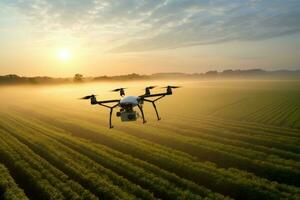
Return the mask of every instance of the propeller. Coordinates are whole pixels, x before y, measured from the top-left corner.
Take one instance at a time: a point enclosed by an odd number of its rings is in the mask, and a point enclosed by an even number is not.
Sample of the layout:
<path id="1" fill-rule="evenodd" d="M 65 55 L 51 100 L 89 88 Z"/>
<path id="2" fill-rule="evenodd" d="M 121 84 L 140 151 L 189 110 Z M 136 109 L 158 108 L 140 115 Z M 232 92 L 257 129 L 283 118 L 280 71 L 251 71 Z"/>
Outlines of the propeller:
<path id="1" fill-rule="evenodd" d="M 144 89 L 153 89 L 157 87 L 158 86 L 149 86 Z"/>
<path id="2" fill-rule="evenodd" d="M 118 88 L 110 91 L 113 92 L 120 92 L 120 96 L 125 96 L 125 92 L 123 91 L 127 88 Z"/>
<path id="3" fill-rule="evenodd" d="M 173 88 L 171 89 L 181 88 L 183 86 L 167 86 L 165 87 L 161 87 L 164 88 Z"/>
<path id="4" fill-rule="evenodd" d="M 97 96 L 98 95 L 92 95 L 94 94 L 86 96 L 85 96 L 79 99 L 83 100 L 87 100 Z"/>
<path id="5" fill-rule="evenodd" d="M 180 88 L 182 86 L 167 86 L 162 88 L 166 88 L 167 89 L 167 93 L 170 94 L 172 94 L 172 89 Z"/>
<path id="6" fill-rule="evenodd" d="M 118 88 L 110 91 L 113 92 L 117 92 L 128 88 Z"/>

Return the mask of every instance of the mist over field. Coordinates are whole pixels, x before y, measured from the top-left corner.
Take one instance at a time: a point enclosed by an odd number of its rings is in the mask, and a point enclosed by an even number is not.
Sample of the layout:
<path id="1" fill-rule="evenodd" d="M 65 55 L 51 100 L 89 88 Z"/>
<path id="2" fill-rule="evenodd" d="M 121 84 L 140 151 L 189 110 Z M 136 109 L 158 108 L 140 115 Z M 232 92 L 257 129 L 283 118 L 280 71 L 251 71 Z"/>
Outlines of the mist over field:
<path id="1" fill-rule="evenodd" d="M 168 96 L 156 103 L 162 120 L 158 122 L 151 104 L 145 104 L 145 115 L 147 123 L 143 124 L 141 119 L 135 122 L 122 123 L 113 113 L 113 129 L 108 128 L 109 109 L 97 105 L 91 106 L 89 100 L 78 100 L 83 96 L 97 93 L 97 100 L 118 99 L 120 95 L 109 90 L 122 86 L 127 87 L 126 95 L 140 95 L 144 93 L 143 87 L 150 85 L 167 86 L 171 81 L 104 82 L 45 86 L 1 86 L 0 123 L 0 173 L 3 178 L 0 181 L 0 196 L 9 199 L 147 199 L 201 199 L 205 197 L 209 199 L 276 199 L 280 198 L 297 199 L 300 193 L 299 187 L 300 171 L 299 167 L 300 139 L 300 81 L 270 81 L 228 80 L 226 81 L 172 81 L 172 84 L 184 86 L 175 90 L 172 96 Z M 152 89 L 152 93 L 163 92 L 163 88 Z"/>
<path id="2" fill-rule="evenodd" d="M 300 81 L 287 81 L 235 80 L 206 80 L 208 81 L 183 80 L 177 81 L 163 80 L 150 81 L 102 82 L 90 83 L 42 86 L 32 86 L 28 85 L 22 86 L 5 86 L 1 87 L 1 106 L 4 109 L 16 109 L 18 108 L 27 109 L 31 112 L 40 109 L 45 108 L 49 111 L 60 108 L 61 111 L 70 112 L 77 111 L 84 115 L 92 115 L 101 119 L 107 119 L 109 110 L 104 107 L 90 104 L 89 100 L 79 100 L 80 97 L 87 95 L 94 94 L 98 95 L 96 100 L 120 99 L 119 94 L 109 91 L 115 88 L 126 87 L 126 95 L 144 95 L 144 88 L 150 85 L 158 85 L 151 93 L 166 92 L 162 87 L 170 84 L 183 86 L 182 88 L 174 90 L 173 96 L 168 96 L 157 103 L 160 112 L 163 118 L 167 120 L 177 115 L 189 117 L 206 116 L 213 116 L 232 119 L 243 119 L 251 113 L 277 104 L 283 107 L 288 106 L 289 102 L 298 101 L 300 89 Z M 149 123 L 155 123 L 154 116 L 155 114 L 151 104 L 145 104 L 146 113 L 146 117 L 151 119 Z M 296 106 L 292 113 L 287 114 L 297 113 L 298 109 Z M 114 120 L 117 124 L 119 120 L 115 118 Z M 272 114 L 275 115 L 280 115 L 280 112 Z M 284 102 L 286 105 L 279 104 Z M 139 124 L 139 121 L 135 123 Z"/>

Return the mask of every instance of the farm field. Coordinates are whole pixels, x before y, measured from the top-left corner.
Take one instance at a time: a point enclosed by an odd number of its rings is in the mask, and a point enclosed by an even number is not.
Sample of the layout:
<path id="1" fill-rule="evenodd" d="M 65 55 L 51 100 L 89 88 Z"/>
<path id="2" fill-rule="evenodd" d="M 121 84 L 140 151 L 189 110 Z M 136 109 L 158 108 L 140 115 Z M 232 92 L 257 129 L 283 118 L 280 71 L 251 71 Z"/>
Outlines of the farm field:
<path id="1" fill-rule="evenodd" d="M 165 81 L 153 82 L 94 83 L 54 86 L 10 86 L 0 88 L 0 199 L 175 199 L 300 199 L 300 81 L 185 81 L 177 84 L 184 86 L 174 91 L 174 95 L 166 98 L 156 104 L 162 120 L 157 123 L 152 105 L 146 105 L 145 112 L 147 123 L 143 125 L 141 119 L 132 123 L 123 123 L 114 115 L 113 122 L 115 129 L 108 129 L 108 118 L 109 110 L 103 107 L 90 105 L 89 101 L 76 100 L 80 97 L 94 93 L 100 99 L 118 98 L 118 94 L 107 92 L 120 86 L 128 87 L 127 94 L 139 95 L 143 93 L 143 87 L 154 84 L 163 86 L 170 83 Z M 163 90 L 159 88 L 153 92 Z"/>

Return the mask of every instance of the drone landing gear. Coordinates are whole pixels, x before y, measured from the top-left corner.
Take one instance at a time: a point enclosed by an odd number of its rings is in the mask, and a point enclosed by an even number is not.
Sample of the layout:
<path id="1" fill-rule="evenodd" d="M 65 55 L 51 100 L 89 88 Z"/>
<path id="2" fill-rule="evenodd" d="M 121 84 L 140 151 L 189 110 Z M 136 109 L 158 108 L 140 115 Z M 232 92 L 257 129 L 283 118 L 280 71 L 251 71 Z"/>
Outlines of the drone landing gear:
<path id="1" fill-rule="evenodd" d="M 154 101 L 153 100 L 152 104 L 155 110 L 157 117 L 158 122 L 160 120 L 161 120 L 160 116 L 159 115 Z"/>
<path id="2" fill-rule="evenodd" d="M 110 111 L 109 116 L 110 114 L 109 119 L 109 126 L 110 130 L 112 127 L 113 129 L 112 120 L 113 109 L 119 105 L 119 103 L 113 106 L 109 106 L 99 103 L 99 105 L 109 108 L 110 108 Z"/>
<path id="3" fill-rule="evenodd" d="M 113 128 L 112 123 L 112 119 L 113 107 L 110 108 L 110 113 L 109 124 L 109 128 Z"/>
<path id="4" fill-rule="evenodd" d="M 162 96 L 154 100 L 144 99 L 144 101 L 149 102 L 151 102 L 153 106 L 156 113 L 157 119 L 158 121 L 161 120 L 160 116 L 159 116 L 155 102 L 160 99 L 164 97 L 165 95 Z"/>
<path id="5" fill-rule="evenodd" d="M 145 119 L 143 110 L 142 105 L 138 105 L 138 107 L 140 110 L 142 115 L 143 123 L 146 123 L 147 121 Z"/>

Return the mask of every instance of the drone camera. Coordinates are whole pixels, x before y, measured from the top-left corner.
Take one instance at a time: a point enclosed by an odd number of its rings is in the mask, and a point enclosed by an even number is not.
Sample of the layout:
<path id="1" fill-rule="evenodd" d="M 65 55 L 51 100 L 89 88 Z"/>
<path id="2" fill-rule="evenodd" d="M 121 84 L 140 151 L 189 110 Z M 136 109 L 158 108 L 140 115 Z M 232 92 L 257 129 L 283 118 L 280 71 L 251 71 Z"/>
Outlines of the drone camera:
<path id="1" fill-rule="evenodd" d="M 137 119 L 137 112 L 135 111 L 122 111 L 124 112 L 120 112 L 121 121 L 136 121 Z"/>

